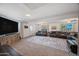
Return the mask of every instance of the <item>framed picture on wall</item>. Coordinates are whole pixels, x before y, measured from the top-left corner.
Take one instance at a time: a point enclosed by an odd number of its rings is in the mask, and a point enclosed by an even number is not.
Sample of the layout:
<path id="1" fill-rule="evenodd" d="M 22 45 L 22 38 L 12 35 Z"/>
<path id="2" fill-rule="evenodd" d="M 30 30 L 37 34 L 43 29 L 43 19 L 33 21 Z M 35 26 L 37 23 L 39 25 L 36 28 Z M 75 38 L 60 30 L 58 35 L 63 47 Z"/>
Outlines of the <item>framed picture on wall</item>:
<path id="1" fill-rule="evenodd" d="M 68 23 L 66 26 L 67 31 L 68 30 L 71 30 L 73 27 L 72 23 Z"/>
<path id="2" fill-rule="evenodd" d="M 25 25 L 24 28 L 28 28 L 29 27 Z"/>
<path id="3" fill-rule="evenodd" d="M 52 26 L 51 28 L 52 30 L 56 30 L 56 26 Z"/>

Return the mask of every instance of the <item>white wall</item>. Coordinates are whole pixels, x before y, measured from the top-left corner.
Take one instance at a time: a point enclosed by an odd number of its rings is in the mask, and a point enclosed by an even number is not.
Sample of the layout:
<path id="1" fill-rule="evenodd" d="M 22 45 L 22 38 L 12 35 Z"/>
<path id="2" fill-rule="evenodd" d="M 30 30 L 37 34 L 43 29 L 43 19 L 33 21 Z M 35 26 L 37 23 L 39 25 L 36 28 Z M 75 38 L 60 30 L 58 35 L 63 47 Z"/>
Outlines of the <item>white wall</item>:
<path id="1" fill-rule="evenodd" d="M 35 35 L 36 32 L 40 30 L 44 27 L 45 27 L 49 30 L 47 31 L 61 31 L 61 24 L 66 24 L 65 20 L 64 22 L 44 22 L 46 23 L 42 22 L 44 23 L 36 22 L 27 22 L 29 23 L 25 22 L 21 22 L 20 25 L 20 26 L 19 30 L 20 28 L 19 32 L 21 33 L 21 35 L 23 38 L 26 37 L 33 35 Z M 73 27 L 72 31 L 77 32 L 78 32 L 78 24 L 77 22 L 74 26 L 74 29 Z M 55 30 L 50 28 L 53 26 L 56 26 L 56 29 Z M 24 25 L 28 26 L 28 28 L 24 28 Z M 72 18 L 71 17 L 71 19 L 72 19 Z"/>
<path id="2" fill-rule="evenodd" d="M 35 34 L 38 30 L 38 26 L 34 23 L 21 22 L 19 24 L 19 31 L 21 35 L 22 38 L 29 37 L 27 36 L 35 35 Z M 28 28 L 24 28 L 24 26 L 28 26 Z"/>

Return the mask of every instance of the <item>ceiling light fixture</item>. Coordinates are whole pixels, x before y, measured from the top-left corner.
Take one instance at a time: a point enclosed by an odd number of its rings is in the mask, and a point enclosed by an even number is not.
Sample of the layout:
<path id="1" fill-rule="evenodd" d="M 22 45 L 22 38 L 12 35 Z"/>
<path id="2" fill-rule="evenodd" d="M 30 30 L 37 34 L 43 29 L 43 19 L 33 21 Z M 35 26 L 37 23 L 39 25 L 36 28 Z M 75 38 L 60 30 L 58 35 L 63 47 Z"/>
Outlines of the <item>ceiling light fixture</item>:
<path id="1" fill-rule="evenodd" d="M 32 16 L 30 14 L 26 14 L 26 16 Z"/>

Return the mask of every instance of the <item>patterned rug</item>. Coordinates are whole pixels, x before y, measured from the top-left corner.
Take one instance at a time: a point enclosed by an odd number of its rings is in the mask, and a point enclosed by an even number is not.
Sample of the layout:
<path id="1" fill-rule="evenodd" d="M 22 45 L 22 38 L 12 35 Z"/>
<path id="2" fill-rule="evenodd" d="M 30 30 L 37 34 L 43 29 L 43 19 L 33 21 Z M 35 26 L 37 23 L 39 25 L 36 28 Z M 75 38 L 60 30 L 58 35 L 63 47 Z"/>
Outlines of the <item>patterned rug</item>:
<path id="1" fill-rule="evenodd" d="M 27 41 L 37 44 L 38 44 L 46 46 L 53 48 L 59 49 L 64 51 L 69 52 L 68 49 L 66 41 L 66 39 L 55 38 L 51 37 L 39 36 L 33 36 L 35 37 L 31 37 L 27 39 Z"/>

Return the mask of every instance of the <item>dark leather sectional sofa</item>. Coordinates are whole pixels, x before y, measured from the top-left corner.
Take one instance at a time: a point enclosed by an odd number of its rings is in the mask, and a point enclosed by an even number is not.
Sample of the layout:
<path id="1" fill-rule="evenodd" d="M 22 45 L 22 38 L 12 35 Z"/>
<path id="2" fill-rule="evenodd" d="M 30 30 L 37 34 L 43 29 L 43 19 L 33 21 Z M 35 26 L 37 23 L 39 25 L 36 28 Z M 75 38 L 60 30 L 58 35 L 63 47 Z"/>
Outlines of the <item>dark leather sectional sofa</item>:
<path id="1" fill-rule="evenodd" d="M 39 36 L 47 36 L 48 32 L 47 34 L 47 31 L 40 31 L 36 32 L 36 35 Z"/>
<path id="2" fill-rule="evenodd" d="M 59 38 L 63 38 L 67 40 L 67 43 L 69 48 L 71 52 L 77 54 L 77 47 L 78 49 L 77 41 L 76 41 L 78 38 L 78 33 L 76 32 L 66 32 L 56 31 L 46 32 L 48 31 L 45 32 L 39 31 L 35 34 L 38 36 L 47 36 Z M 71 34 L 72 34 L 72 35 L 71 36 Z"/>
<path id="3" fill-rule="evenodd" d="M 73 36 L 77 38 L 78 38 L 78 33 L 76 32 L 67 32 L 55 31 L 48 32 L 46 31 L 40 31 L 36 32 L 36 35 L 39 36 L 48 36 L 52 37 L 61 38 L 67 39 L 68 36 L 72 33 L 73 33 Z"/>
<path id="4" fill-rule="evenodd" d="M 72 36 L 69 36 L 67 40 L 68 47 L 70 48 L 70 51 L 76 54 L 77 54 L 78 45 L 77 40 L 78 39 Z"/>
<path id="5" fill-rule="evenodd" d="M 51 37 L 62 38 L 67 39 L 68 36 L 72 33 L 73 33 L 73 36 L 77 38 L 78 36 L 77 32 L 66 32 L 56 31 L 52 31 L 50 32 L 49 33 L 50 38 Z"/>
<path id="6" fill-rule="evenodd" d="M 67 39 L 67 35 L 69 35 L 69 33 L 57 31 L 51 31 L 53 32 L 48 32 L 50 33 L 49 36 L 52 37 L 60 38 L 64 38 Z"/>

